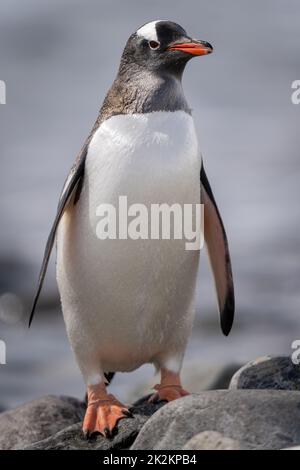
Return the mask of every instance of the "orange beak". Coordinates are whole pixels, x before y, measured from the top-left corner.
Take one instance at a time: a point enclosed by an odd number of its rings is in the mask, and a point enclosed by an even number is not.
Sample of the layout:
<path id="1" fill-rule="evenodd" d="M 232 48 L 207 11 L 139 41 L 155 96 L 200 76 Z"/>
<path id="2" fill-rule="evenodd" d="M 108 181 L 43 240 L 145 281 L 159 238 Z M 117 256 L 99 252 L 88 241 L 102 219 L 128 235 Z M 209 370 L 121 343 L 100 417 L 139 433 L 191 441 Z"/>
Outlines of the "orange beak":
<path id="1" fill-rule="evenodd" d="M 171 45 L 168 49 L 170 51 L 179 51 L 187 53 L 192 55 L 199 56 L 205 55 L 209 54 L 213 52 L 213 48 L 208 42 L 204 41 L 192 40 L 191 42 L 183 43 L 179 43 Z"/>

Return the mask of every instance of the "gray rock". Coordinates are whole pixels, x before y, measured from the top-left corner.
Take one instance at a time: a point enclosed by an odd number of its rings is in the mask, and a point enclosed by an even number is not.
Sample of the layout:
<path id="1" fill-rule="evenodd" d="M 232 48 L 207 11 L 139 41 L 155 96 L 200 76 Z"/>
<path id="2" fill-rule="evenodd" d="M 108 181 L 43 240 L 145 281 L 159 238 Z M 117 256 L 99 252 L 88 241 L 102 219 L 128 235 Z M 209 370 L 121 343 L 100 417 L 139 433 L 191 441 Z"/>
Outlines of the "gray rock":
<path id="1" fill-rule="evenodd" d="M 288 390 L 300 390 L 300 365 L 294 365 L 292 362 L 290 357 L 276 357 L 272 358 L 266 355 L 248 363 L 236 372 L 231 380 L 229 388 L 232 389 L 265 389 Z"/>
<path id="2" fill-rule="evenodd" d="M 245 450 L 250 448 L 245 444 L 243 444 L 239 441 L 226 437 L 218 432 L 214 431 L 205 431 L 200 433 L 199 433 L 190 439 L 183 447 L 184 450 Z"/>
<path id="3" fill-rule="evenodd" d="M 216 390 L 185 397 L 168 404 L 158 411 L 146 422 L 131 449 L 145 449 L 174 450 L 181 449 L 192 437 L 201 432 L 209 430 L 219 432 L 227 438 L 242 442 L 256 449 L 279 449 L 296 445 L 300 442 L 300 392 L 271 390 Z"/>
<path id="4" fill-rule="evenodd" d="M 100 450 L 123 449 L 128 449 L 133 443 L 142 427 L 152 414 L 160 408 L 164 404 L 151 404 L 147 403 L 147 396 L 138 402 L 130 409 L 133 415 L 133 418 L 124 419 L 119 422 L 118 427 L 118 431 L 112 439 L 106 439 L 101 435 L 97 435 L 93 438 L 87 441 L 83 436 L 80 422 L 63 430 L 48 438 L 27 447 L 25 450 Z"/>
<path id="5" fill-rule="evenodd" d="M 85 407 L 83 403 L 74 398 L 64 397 L 46 396 L 16 408 L 16 409 L 4 412 L 0 414 L 0 450 L 23 448 L 39 440 L 44 439 L 73 424 L 81 420 L 84 414 Z"/>

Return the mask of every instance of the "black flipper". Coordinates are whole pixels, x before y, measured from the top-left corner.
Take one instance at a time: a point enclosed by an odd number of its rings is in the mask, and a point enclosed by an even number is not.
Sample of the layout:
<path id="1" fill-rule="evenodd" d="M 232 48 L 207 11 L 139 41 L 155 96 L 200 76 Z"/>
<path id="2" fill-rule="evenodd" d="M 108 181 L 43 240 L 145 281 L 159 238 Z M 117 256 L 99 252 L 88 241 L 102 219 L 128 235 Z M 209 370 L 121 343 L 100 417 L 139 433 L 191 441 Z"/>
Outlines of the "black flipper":
<path id="1" fill-rule="evenodd" d="M 58 206 L 56 216 L 51 229 L 46 245 L 42 264 L 38 280 L 38 284 L 31 311 L 29 322 L 29 327 L 30 327 L 34 314 L 37 303 L 42 287 L 55 239 L 58 226 L 65 209 L 72 196 L 75 195 L 74 200 L 74 204 L 78 201 L 82 187 L 84 175 L 85 162 L 89 141 L 89 139 L 85 144 L 69 174 L 64 186 Z"/>
<path id="2" fill-rule="evenodd" d="M 204 205 L 204 236 L 208 251 L 215 282 L 217 293 L 220 314 L 221 328 L 223 333 L 227 336 L 231 329 L 233 323 L 235 306 L 234 289 L 231 264 L 227 238 L 224 226 L 210 185 L 208 180 L 202 163 L 200 178 L 201 182 L 201 198 Z"/>

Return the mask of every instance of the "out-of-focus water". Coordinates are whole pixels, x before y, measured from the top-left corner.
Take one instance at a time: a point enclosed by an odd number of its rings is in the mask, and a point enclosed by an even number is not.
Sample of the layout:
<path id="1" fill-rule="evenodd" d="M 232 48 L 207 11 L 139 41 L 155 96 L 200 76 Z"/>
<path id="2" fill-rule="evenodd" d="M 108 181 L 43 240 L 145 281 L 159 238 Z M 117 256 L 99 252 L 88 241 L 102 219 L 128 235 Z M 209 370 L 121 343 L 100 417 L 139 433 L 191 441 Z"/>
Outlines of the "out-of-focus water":
<path id="1" fill-rule="evenodd" d="M 289 354 L 291 341 L 300 337 L 300 131 L 300 107 L 291 103 L 291 83 L 300 77 L 299 30 L 300 6 L 298 0 L 242 0 L 189 1 L 177 4 L 169 0 L 160 1 L 55 0 L 49 2 L 34 0 L 2 0 L 0 8 L 0 79 L 5 80 L 7 88 L 7 105 L 0 105 L 0 147 L 1 161 L 0 184 L 0 294 L 14 292 L 26 303 L 33 293 L 45 240 L 52 220 L 63 181 L 94 120 L 107 89 L 115 76 L 122 49 L 129 34 L 145 22 L 159 18 L 174 20 L 183 25 L 191 35 L 207 40 L 215 46 L 215 52 L 211 56 L 192 61 L 187 68 L 184 79 L 186 94 L 193 109 L 207 170 L 226 225 L 232 253 L 237 299 L 237 321 L 230 338 L 223 338 L 219 332 L 212 281 L 205 259 L 200 269 L 197 317 L 194 332 L 187 354 L 187 360 L 199 359 L 199 363 L 242 362 L 262 354 Z M 22 324 L 10 325 L 0 320 L 0 338 L 7 343 L 7 365 L 0 365 L 0 401 L 9 407 L 45 393 L 64 393 L 81 396 L 85 390 L 70 352 L 60 314 L 54 311 L 38 318 L 29 332 Z M 119 374 L 113 388 L 124 396 L 151 371 L 146 367 L 132 374 Z M 50 304 L 57 296 L 52 263 L 41 302 Z"/>

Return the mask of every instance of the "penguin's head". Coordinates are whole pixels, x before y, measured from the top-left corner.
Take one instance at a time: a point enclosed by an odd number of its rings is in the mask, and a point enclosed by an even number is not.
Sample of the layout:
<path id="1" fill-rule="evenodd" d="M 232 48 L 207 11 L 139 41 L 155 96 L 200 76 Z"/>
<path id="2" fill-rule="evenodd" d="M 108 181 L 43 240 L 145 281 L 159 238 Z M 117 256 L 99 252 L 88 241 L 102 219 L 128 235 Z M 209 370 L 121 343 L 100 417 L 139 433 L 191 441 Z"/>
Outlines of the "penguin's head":
<path id="1" fill-rule="evenodd" d="M 176 75 L 181 75 L 187 62 L 192 58 L 196 56 L 200 56 L 209 54 L 213 51 L 213 47 L 206 41 L 192 39 L 181 26 L 173 22 L 158 20 L 146 24 L 139 28 L 128 40 L 122 56 L 122 62 L 128 64 L 136 64 L 151 71 L 166 73 L 172 73 Z"/>

